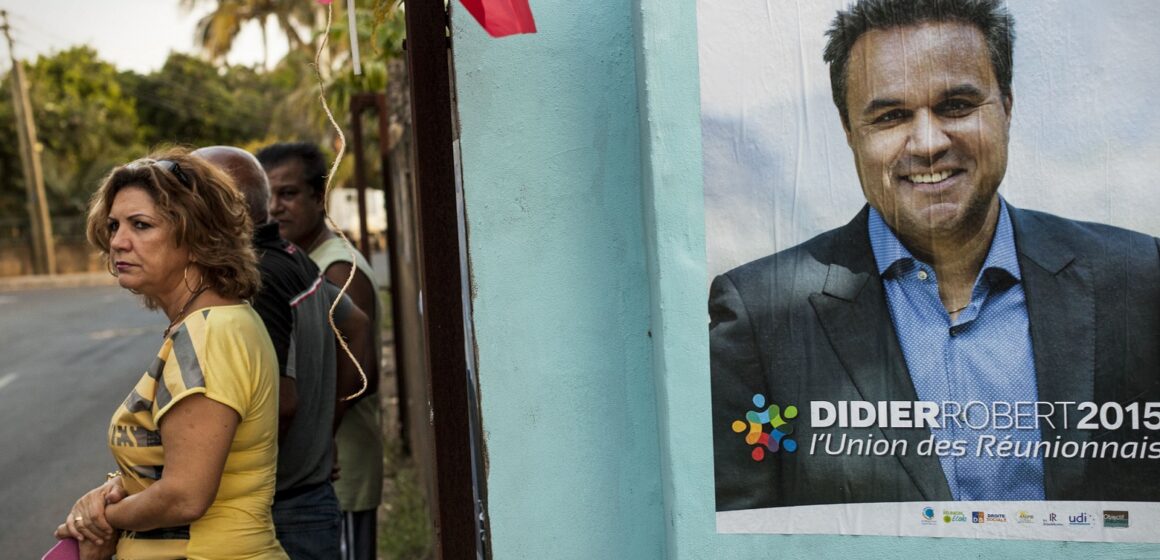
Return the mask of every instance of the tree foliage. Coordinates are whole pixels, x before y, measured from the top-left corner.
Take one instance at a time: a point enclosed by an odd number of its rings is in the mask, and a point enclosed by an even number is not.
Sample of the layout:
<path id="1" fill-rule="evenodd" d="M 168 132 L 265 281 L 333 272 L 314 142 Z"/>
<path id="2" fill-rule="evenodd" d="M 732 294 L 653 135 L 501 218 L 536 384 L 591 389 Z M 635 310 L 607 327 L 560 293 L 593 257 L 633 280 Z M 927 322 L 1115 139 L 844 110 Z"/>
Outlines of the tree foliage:
<path id="1" fill-rule="evenodd" d="M 119 71 L 110 63 L 100 60 L 92 48 L 81 46 L 38 58 L 25 72 L 40 146 L 41 163 L 52 216 L 83 215 L 90 195 L 110 168 L 145 155 L 153 147 L 169 143 L 194 146 L 214 144 L 244 144 L 265 139 L 274 105 L 281 96 L 268 75 L 247 67 L 219 68 L 201 59 L 174 52 L 160 70 L 146 75 Z M 18 145 L 15 141 L 0 145 L 0 218 L 24 217 L 26 197 Z M 0 102 L 0 133 L 15 140 L 15 119 L 10 92 L 10 76 L 6 76 Z"/>
<path id="2" fill-rule="evenodd" d="M 56 208 L 66 214 L 83 213 L 93 184 L 97 183 L 110 167 L 126 157 L 140 139 L 134 101 L 119 84 L 115 67 L 98 59 L 95 51 L 88 47 L 75 47 L 51 57 L 40 57 L 29 73 L 30 93 L 37 121 L 39 141 L 43 147 L 42 164 L 47 191 L 55 196 Z"/>
<path id="3" fill-rule="evenodd" d="M 10 141 L 0 142 L 0 219 L 22 216 L 25 212 L 26 198 L 15 125 L 15 114 L 9 93 L 11 86 L 9 75 L 3 81 L 0 93 L 0 135 Z M 0 237 L 4 232 L 0 228 Z"/>
<path id="4" fill-rule="evenodd" d="M 111 167 L 139 145 L 139 132 L 134 99 L 125 92 L 118 81 L 115 66 L 98 59 L 96 52 L 88 47 L 75 47 L 49 56 L 40 56 L 35 64 L 26 67 L 27 86 L 37 130 L 46 191 L 53 215 L 74 215 L 83 213 L 93 186 Z M 22 165 L 16 141 L 0 153 L 5 171 L 12 169 L 15 173 L 4 173 L 0 180 L 2 192 L 24 199 Z M 0 118 L 4 129 L 2 133 L 15 140 L 15 123 L 8 75 L 6 79 Z M 5 204 L 3 212 L 14 210 Z"/>
<path id="5" fill-rule="evenodd" d="M 204 17 L 197 30 L 203 57 L 173 52 L 159 70 L 146 74 L 121 70 L 101 59 L 91 47 L 80 46 L 41 57 L 25 66 L 41 150 L 42 165 L 52 216 L 82 215 L 93 190 L 113 166 L 144 156 L 152 148 L 167 144 L 198 146 L 218 144 L 234 145 L 253 150 L 275 141 L 306 140 L 333 150 L 336 136 L 321 108 L 313 58 L 324 33 L 325 9 L 312 2 L 289 2 L 273 0 L 181 0 L 186 7 L 213 2 L 215 11 Z M 401 57 L 404 32 L 403 14 L 397 0 L 379 0 L 359 6 L 356 31 L 361 45 L 362 75 L 352 73 L 345 3 L 336 2 L 328 46 L 320 60 L 328 104 L 344 129 L 349 129 L 349 107 L 353 93 L 388 90 L 391 62 Z M 0 133 L 13 141 L 0 143 L 0 219 L 26 217 L 25 195 L 8 74 L 4 74 L 0 96 Z M 229 66 L 221 62 L 243 24 L 250 21 L 273 22 L 292 48 L 272 69 Z M 369 119 L 365 128 L 369 147 L 377 142 L 378 131 Z M 336 178 L 341 181 L 350 175 L 349 159 Z M 378 158 L 370 157 L 371 173 L 375 172 Z M 392 122 L 407 118 L 405 114 L 395 113 Z"/>
<path id="6" fill-rule="evenodd" d="M 126 73 L 121 77 L 135 96 L 144 139 L 150 144 L 170 143 L 194 145 L 233 144 L 265 136 L 272 108 L 279 96 L 266 75 L 245 67 L 218 68 L 206 61 L 184 54 L 172 53 L 160 70 L 145 76 Z"/>
<path id="7" fill-rule="evenodd" d="M 220 61 L 228 54 L 245 24 L 255 22 L 260 25 L 265 49 L 268 40 L 268 22 L 272 19 L 276 22 L 279 30 L 285 35 L 290 51 L 297 50 L 305 44 L 300 35 L 299 29 L 314 27 L 316 14 L 310 3 L 302 1 L 270 0 L 180 0 L 181 6 L 189 11 L 200 5 L 214 3 L 214 9 L 198 21 L 195 33 L 195 40 L 212 61 Z M 268 61 L 264 52 L 263 69 Z"/>

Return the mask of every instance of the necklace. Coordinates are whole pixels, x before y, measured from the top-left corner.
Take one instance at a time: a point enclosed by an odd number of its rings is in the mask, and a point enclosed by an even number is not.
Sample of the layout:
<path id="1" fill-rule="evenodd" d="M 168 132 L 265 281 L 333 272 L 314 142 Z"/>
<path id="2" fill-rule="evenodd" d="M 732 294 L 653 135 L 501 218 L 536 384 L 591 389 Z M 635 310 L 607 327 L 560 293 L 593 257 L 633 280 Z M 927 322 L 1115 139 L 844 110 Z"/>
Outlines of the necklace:
<path id="1" fill-rule="evenodd" d="M 192 293 L 178 313 L 168 326 L 163 332 L 163 339 L 168 338 L 172 329 L 185 315 L 190 306 L 194 300 L 208 289 L 208 286 L 204 286 Z"/>
<path id="2" fill-rule="evenodd" d="M 968 303 L 965 305 L 956 309 L 948 311 L 948 315 L 953 315 L 958 313 L 966 309 L 970 304 L 969 300 Z"/>

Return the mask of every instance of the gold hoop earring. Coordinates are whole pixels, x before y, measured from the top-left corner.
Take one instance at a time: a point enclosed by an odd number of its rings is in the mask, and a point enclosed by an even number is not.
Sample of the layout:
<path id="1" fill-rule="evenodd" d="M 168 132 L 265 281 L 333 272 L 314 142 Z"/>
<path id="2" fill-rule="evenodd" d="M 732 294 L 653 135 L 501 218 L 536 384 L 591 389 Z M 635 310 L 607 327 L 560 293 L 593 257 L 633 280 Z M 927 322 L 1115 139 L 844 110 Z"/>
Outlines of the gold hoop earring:
<path id="1" fill-rule="evenodd" d="M 113 259 L 110 254 L 106 260 L 106 268 L 110 275 L 116 278 L 120 276 L 116 271 L 113 264 Z"/>
<path id="2" fill-rule="evenodd" d="M 191 263 L 192 265 L 192 261 L 187 264 L 183 271 L 183 282 L 186 288 L 192 293 L 196 291 L 196 289 L 191 287 L 188 282 L 188 270 Z"/>

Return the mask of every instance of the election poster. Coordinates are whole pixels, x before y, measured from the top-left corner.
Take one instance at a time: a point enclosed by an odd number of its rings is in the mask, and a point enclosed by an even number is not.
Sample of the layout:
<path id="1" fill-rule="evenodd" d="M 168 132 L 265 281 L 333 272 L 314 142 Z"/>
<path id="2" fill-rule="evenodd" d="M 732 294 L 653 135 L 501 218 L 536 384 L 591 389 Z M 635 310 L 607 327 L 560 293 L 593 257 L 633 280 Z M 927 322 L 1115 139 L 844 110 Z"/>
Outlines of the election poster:
<path id="1" fill-rule="evenodd" d="M 1148 0 L 1048 2 L 1003 0 L 698 0 L 707 257 L 707 291 L 716 526 L 719 533 L 831 534 L 1160 543 L 1160 218 L 1155 178 L 1160 174 L 1160 118 L 1150 95 L 1160 87 L 1159 5 Z"/>

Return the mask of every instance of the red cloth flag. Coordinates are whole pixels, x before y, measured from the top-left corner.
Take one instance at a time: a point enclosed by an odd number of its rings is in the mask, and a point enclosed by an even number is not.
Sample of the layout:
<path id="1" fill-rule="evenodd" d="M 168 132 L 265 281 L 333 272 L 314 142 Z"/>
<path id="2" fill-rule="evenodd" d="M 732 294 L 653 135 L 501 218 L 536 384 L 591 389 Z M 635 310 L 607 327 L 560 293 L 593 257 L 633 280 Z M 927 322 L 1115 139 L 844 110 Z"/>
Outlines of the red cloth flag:
<path id="1" fill-rule="evenodd" d="M 487 32 L 495 38 L 516 34 L 536 32 L 535 24 L 528 0 L 459 0 Z"/>

